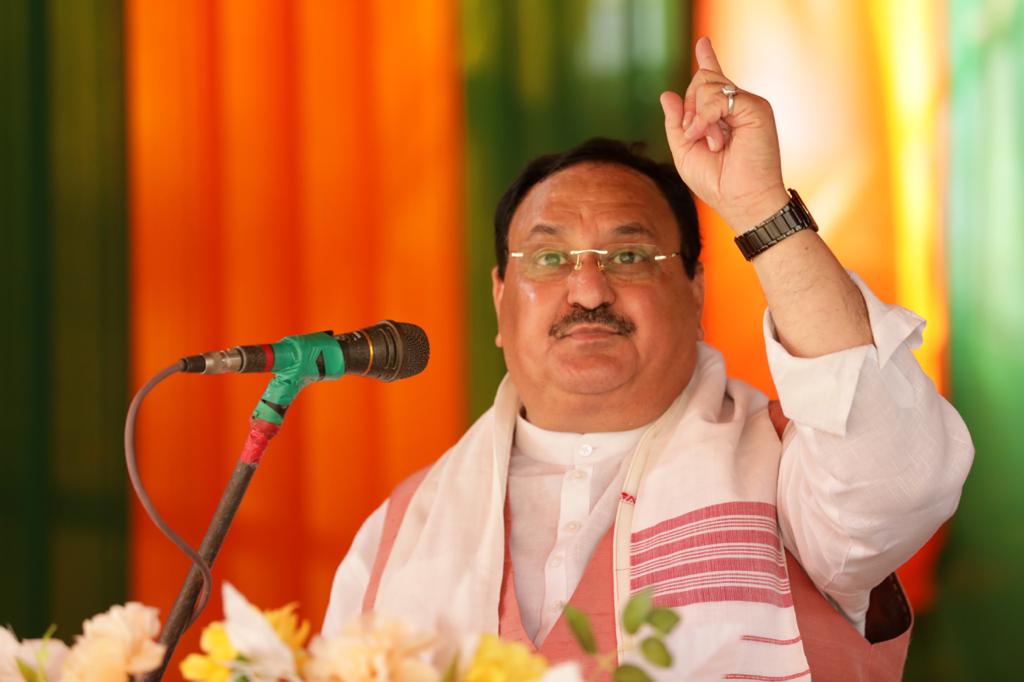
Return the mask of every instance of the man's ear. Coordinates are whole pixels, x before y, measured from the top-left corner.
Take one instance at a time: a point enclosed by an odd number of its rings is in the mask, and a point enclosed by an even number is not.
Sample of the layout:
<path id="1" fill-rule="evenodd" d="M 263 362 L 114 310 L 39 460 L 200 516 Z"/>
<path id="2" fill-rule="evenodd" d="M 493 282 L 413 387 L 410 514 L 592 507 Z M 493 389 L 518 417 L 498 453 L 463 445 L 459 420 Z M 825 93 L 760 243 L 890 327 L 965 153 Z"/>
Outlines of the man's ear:
<path id="1" fill-rule="evenodd" d="M 495 338 L 495 343 L 497 347 L 502 348 L 502 341 L 500 331 L 500 315 L 501 303 L 504 287 L 504 281 L 499 275 L 497 266 L 494 266 L 491 273 L 492 277 L 492 297 L 499 330 Z"/>
<path id="2" fill-rule="evenodd" d="M 705 291 L 704 268 L 702 262 L 697 262 L 695 266 L 694 275 L 691 281 L 691 291 L 693 295 L 697 310 L 698 323 L 702 319 Z"/>

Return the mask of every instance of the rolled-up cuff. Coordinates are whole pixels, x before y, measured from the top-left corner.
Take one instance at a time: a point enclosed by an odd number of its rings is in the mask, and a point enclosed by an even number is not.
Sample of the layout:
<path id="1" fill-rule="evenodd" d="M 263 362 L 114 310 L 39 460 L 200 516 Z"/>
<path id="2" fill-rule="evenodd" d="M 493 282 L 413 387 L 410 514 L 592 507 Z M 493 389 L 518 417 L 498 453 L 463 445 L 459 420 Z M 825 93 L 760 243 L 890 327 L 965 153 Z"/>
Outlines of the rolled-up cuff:
<path id="1" fill-rule="evenodd" d="M 847 422 L 861 371 L 867 361 L 877 371 L 882 371 L 898 348 L 905 347 L 909 350 L 920 346 L 925 320 L 902 307 L 881 302 L 855 273 L 849 274 L 863 295 L 875 344 L 855 347 L 813 358 L 800 358 L 791 355 L 780 343 L 769 310 L 765 311 L 763 325 L 768 363 L 785 415 L 796 423 L 839 436 L 845 435 Z"/>

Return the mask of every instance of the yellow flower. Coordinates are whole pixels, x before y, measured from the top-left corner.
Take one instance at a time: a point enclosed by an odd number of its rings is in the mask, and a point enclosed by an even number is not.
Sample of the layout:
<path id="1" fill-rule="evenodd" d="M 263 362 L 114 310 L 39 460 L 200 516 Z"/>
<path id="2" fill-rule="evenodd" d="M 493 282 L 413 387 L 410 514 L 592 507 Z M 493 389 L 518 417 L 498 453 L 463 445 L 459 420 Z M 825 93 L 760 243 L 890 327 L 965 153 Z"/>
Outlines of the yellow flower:
<path id="1" fill-rule="evenodd" d="M 212 623 L 205 628 L 201 634 L 200 647 L 207 655 L 190 654 L 182 661 L 180 668 L 182 676 L 187 680 L 207 682 L 227 682 L 231 672 L 231 664 L 238 656 L 238 652 L 231 644 L 223 623 L 218 621 Z"/>
<path id="2" fill-rule="evenodd" d="M 539 680 L 547 668 L 544 658 L 530 653 L 529 649 L 524 644 L 513 642 L 504 642 L 491 633 L 482 636 L 473 660 L 465 676 L 465 682 L 533 682 Z"/>
<path id="3" fill-rule="evenodd" d="M 238 592 L 225 583 L 225 606 L 226 620 L 212 623 L 205 628 L 201 636 L 200 645 L 203 654 L 191 654 L 182 661 L 180 671 L 184 679 L 205 682 L 227 682 L 233 678 L 243 676 L 251 680 L 284 677 L 290 679 L 295 676 L 295 668 L 301 667 L 307 657 L 302 647 L 310 632 L 309 621 L 300 622 L 295 612 L 298 604 L 292 603 L 278 609 L 261 612 L 250 605 Z"/>
<path id="4" fill-rule="evenodd" d="M 301 671 L 307 656 L 303 648 L 304 644 L 310 633 L 310 624 L 308 620 L 299 623 L 299 619 L 295 612 L 298 603 L 292 603 L 278 609 L 264 611 L 264 615 L 280 638 L 292 651 L 296 661 L 297 668 Z"/>

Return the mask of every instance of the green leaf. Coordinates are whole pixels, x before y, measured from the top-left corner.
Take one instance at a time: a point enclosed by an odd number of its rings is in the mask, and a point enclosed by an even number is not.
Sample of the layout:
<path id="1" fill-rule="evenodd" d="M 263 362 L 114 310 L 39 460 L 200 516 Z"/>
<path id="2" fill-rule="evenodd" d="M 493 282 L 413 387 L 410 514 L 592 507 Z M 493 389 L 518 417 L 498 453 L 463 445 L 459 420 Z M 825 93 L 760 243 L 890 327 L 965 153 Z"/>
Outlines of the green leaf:
<path id="1" fill-rule="evenodd" d="M 622 664 L 615 669 L 613 676 L 614 682 L 653 682 L 652 678 L 640 668 L 631 664 Z"/>
<path id="2" fill-rule="evenodd" d="M 662 607 L 658 607 L 651 610 L 646 619 L 646 621 L 659 632 L 665 635 L 669 634 L 676 626 L 680 622 L 680 617 L 673 609 Z"/>
<path id="3" fill-rule="evenodd" d="M 668 650 L 659 637 L 650 637 L 643 640 L 641 644 L 641 650 L 646 660 L 654 665 L 661 667 L 670 667 L 672 664 L 672 658 Z"/>
<path id="4" fill-rule="evenodd" d="M 49 645 L 57 628 L 56 624 L 51 624 L 42 637 L 42 646 L 36 651 L 36 669 L 38 682 L 49 682 L 46 672 L 46 665 L 50 657 Z"/>
<path id="5" fill-rule="evenodd" d="M 19 658 L 15 657 L 18 668 L 23 678 L 28 682 L 39 682 L 39 677 L 38 672 Z"/>
<path id="6" fill-rule="evenodd" d="M 563 611 L 567 622 L 573 634 L 581 648 L 589 654 L 594 655 L 598 651 L 595 637 L 587 615 L 568 604 Z"/>
<path id="7" fill-rule="evenodd" d="M 634 635 L 645 621 L 652 608 L 652 597 L 650 589 L 635 594 L 627 603 L 623 611 L 622 620 L 623 626 L 627 633 Z"/>

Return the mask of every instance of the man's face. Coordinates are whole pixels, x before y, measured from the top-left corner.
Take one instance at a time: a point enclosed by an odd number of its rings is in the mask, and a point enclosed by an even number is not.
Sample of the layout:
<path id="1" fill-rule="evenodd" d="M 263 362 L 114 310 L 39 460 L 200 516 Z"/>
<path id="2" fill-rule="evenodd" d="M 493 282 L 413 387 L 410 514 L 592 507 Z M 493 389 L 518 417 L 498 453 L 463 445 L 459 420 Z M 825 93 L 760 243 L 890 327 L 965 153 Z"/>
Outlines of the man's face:
<path id="1" fill-rule="evenodd" d="M 658 262 L 650 279 L 623 282 L 601 271 L 594 254 L 585 254 L 580 268 L 564 278 L 541 281 L 524 276 L 524 259 L 510 258 L 504 281 L 493 272 L 493 294 L 498 320 L 498 345 L 502 347 L 510 376 L 518 388 L 531 420 L 544 428 L 583 431 L 628 429 L 649 422 L 661 414 L 688 383 L 694 367 L 703 295 L 702 271 L 690 281 L 678 256 Z M 680 238 L 676 220 L 666 199 L 649 178 L 629 168 L 613 164 L 582 163 L 558 172 L 533 187 L 518 207 L 510 224 L 509 250 L 529 253 L 538 244 L 559 244 L 568 250 L 601 248 L 622 243 L 653 243 L 665 255 L 679 251 Z M 581 428 L 596 425 L 608 428 Z"/>

